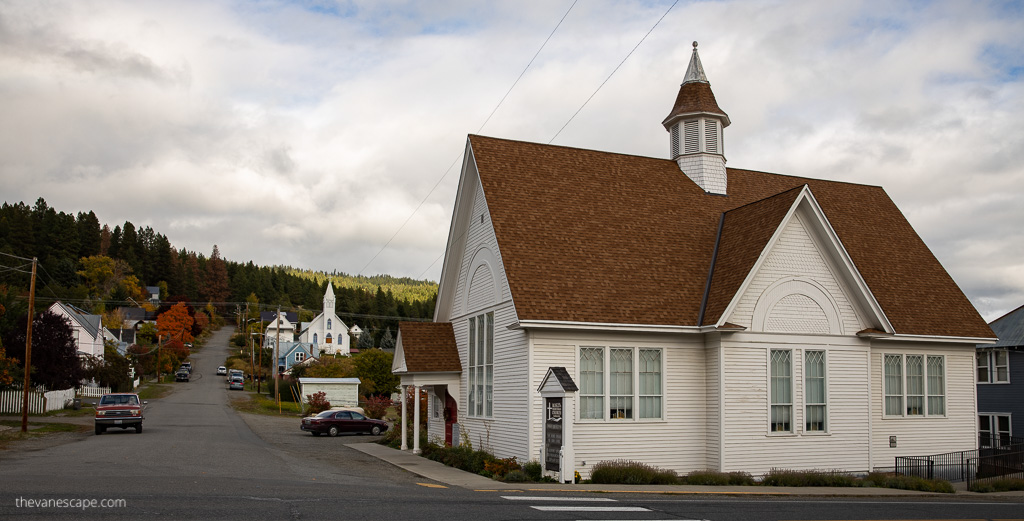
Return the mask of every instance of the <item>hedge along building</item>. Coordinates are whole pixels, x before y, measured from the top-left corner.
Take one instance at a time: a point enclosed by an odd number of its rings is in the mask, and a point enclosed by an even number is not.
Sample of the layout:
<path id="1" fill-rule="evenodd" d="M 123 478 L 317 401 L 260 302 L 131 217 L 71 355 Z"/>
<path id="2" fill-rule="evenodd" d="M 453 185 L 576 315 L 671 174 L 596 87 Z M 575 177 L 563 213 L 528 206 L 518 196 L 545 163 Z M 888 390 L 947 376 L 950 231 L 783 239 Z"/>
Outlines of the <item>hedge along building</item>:
<path id="1" fill-rule="evenodd" d="M 696 46 L 673 108 L 663 123 L 670 136 L 671 159 L 659 159 L 469 135 L 435 310 L 435 322 L 448 323 L 461 366 L 456 380 L 425 384 L 430 396 L 453 396 L 459 425 L 474 445 L 498 456 L 540 461 L 570 477 L 577 469 L 584 478 L 599 460 L 627 459 L 684 472 L 699 469 L 764 473 L 772 468 L 865 470 L 892 466 L 894 456 L 936 453 L 976 448 L 977 428 L 974 382 L 974 345 L 993 340 L 994 334 L 881 187 L 725 168 L 724 131 L 731 121 L 718 104 L 698 58 Z M 400 356 L 427 357 L 432 347 L 403 338 Z M 403 384 L 418 385 L 415 370 L 402 372 Z M 428 430 L 440 437 L 438 422 L 432 420 Z"/>

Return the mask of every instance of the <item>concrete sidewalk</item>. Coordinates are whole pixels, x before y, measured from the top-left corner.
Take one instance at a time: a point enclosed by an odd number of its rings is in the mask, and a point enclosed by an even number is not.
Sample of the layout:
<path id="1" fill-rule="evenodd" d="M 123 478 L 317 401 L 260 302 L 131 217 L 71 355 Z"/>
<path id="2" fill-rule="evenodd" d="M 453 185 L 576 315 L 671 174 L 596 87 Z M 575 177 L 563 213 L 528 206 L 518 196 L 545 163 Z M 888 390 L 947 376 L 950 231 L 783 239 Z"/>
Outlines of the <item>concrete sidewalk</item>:
<path id="1" fill-rule="evenodd" d="M 668 494 L 717 495 L 803 496 L 874 497 L 953 497 L 948 494 L 870 487 L 786 487 L 730 486 L 664 485 L 560 484 L 556 483 L 505 483 L 467 472 L 413 454 L 411 450 L 405 452 L 374 443 L 354 443 L 345 445 L 430 480 L 454 486 L 480 491 L 553 491 L 598 493 L 603 492 Z M 958 491 L 955 497 L 970 496 L 977 498 L 988 497 L 1024 501 L 1024 491 L 984 494 Z"/>

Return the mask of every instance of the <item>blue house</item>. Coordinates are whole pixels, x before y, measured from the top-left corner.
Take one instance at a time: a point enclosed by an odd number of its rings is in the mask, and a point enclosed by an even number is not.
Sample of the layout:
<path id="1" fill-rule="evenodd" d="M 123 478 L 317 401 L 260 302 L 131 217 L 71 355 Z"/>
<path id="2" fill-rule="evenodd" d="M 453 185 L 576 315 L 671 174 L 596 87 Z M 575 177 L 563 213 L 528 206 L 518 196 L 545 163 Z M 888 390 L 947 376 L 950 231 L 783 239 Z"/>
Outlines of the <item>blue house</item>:
<path id="1" fill-rule="evenodd" d="M 286 342 L 282 341 L 278 353 L 278 371 L 283 373 L 288 371 L 294 366 L 301 363 L 309 363 L 309 361 L 317 357 L 314 355 L 315 345 L 310 343 L 296 342 Z"/>
<path id="2" fill-rule="evenodd" d="M 1007 445 L 1013 437 L 1015 442 L 1021 442 L 1024 437 L 1024 350 L 1024 305 L 989 324 L 1000 340 L 994 344 L 978 345 L 977 350 L 977 394 L 979 417 L 980 446 Z"/>

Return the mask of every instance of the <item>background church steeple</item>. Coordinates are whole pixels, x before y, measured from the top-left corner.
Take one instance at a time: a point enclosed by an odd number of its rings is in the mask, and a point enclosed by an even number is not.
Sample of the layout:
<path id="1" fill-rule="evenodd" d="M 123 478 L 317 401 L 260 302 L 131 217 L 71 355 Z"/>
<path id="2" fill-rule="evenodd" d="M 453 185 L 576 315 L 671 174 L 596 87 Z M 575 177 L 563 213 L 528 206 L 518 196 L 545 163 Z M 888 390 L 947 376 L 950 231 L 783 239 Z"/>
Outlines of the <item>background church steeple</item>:
<path id="1" fill-rule="evenodd" d="M 333 313 L 335 310 L 335 296 L 332 283 L 329 280 L 327 286 L 325 293 L 323 301 L 323 311 L 325 314 L 329 313 Z"/>
<path id="2" fill-rule="evenodd" d="M 731 123 L 728 116 L 718 105 L 700 61 L 695 40 L 690 61 L 673 108 L 663 124 L 670 134 L 670 155 L 684 173 L 707 193 L 727 194 L 727 178 L 724 153 L 723 129 Z"/>

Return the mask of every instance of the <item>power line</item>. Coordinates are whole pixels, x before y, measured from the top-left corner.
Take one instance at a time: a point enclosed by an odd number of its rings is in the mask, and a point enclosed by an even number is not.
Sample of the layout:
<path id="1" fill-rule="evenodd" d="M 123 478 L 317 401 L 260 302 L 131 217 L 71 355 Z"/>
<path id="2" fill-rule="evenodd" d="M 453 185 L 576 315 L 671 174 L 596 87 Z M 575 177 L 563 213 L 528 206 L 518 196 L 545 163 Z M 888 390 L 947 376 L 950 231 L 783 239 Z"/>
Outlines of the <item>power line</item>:
<path id="1" fill-rule="evenodd" d="M 551 144 L 572 121 L 611 78 L 653 31 L 676 5 L 679 0 L 676 0 L 666 11 L 651 28 L 613 70 L 608 76 L 587 99 L 581 106 L 568 120 L 551 139 L 547 144 Z"/>
<path id="2" fill-rule="evenodd" d="M 356 275 L 361 275 L 378 256 L 391 244 L 395 237 L 399 234 L 446 177 L 448 176 L 452 169 L 462 158 L 464 154 L 460 153 L 442 175 L 428 193 L 424 197 L 399 228 Z M 521 79 L 565 19 L 576 4 L 578 0 L 574 0 L 551 32 L 505 94 L 490 113 L 477 131 L 477 133 L 481 132 Z"/>

